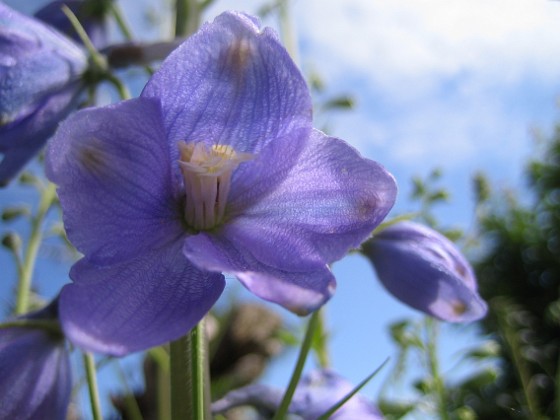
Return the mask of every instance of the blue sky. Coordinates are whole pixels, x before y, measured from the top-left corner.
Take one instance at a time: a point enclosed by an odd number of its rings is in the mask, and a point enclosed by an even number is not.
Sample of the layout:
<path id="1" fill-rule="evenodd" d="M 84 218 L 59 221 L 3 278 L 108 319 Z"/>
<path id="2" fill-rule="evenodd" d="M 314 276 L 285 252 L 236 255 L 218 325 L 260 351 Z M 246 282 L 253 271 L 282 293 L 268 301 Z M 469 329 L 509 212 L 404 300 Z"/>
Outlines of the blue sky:
<path id="1" fill-rule="evenodd" d="M 445 224 L 470 228 L 473 207 L 470 180 L 475 170 L 486 171 L 496 186 L 520 187 L 522 166 L 533 149 L 532 130 L 536 128 L 549 133 L 558 116 L 557 99 L 560 87 L 560 2 L 549 0 L 376 0 L 294 0 L 291 4 L 291 17 L 298 45 L 299 62 L 304 71 L 318 71 L 331 94 L 348 93 L 356 99 L 356 108 L 351 112 L 335 114 L 329 122 L 331 132 L 352 144 L 366 156 L 382 163 L 396 176 L 401 191 L 396 208 L 400 213 L 409 210 L 410 179 L 414 175 L 425 175 L 436 166 L 444 170 L 443 184 L 452 191 L 452 201 L 438 212 Z M 375 280 L 373 270 L 363 258 L 354 255 L 335 264 L 334 270 L 339 282 L 337 293 L 327 308 L 327 316 L 333 336 L 332 355 L 335 368 L 356 383 L 377 367 L 385 358 L 394 354 L 386 329 L 388 323 L 407 316 L 420 320 L 420 315 L 391 298 Z M 147 28 L 143 5 L 154 3 L 149 0 L 121 0 L 121 4 L 135 31 L 145 40 L 168 35 L 169 30 L 163 25 L 157 29 Z M 444 369 L 452 367 L 461 348 L 473 339 L 467 327 L 444 328 Z M 254 0 L 217 0 L 207 13 L 209 19 L 227 8 L 255 12 L 264 2 Z M 287 379 L 294 354 L 289 354 L 265 377 L 266 381 L 280 385 Z M 11 5 L 21 5 L 31 12 L 39 2 L 7 1 Z M 365 391 L 374 397 L 382 380 L 375 379 Z M 153 7 L 160 22 L 168 22 L 169 16 Z M 290 323 L 300 322 L 296 317 L 285 315 Z M 1 192 L 0 203 L 12 197 Z M 264 22 L 275 27 L 277 22 L 272 18 Z M 0 261 L 5 265 L 6 255 L 2 250 Z M 236 288 L 233 278 L 227 288 Z M 45 262 L 43 268 L 54 269 Z M 38 278 L 50 277 L 40 273 Z"/>

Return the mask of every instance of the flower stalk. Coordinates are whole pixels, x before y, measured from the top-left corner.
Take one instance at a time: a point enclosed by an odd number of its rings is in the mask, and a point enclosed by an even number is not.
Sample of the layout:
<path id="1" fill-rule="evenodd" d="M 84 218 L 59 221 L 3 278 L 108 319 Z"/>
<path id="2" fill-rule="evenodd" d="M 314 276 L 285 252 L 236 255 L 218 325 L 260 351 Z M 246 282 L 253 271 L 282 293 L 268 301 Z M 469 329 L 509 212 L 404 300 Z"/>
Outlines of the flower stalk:
<path id="1" fill-rule="evenodd" d="M 88 386 L 92 416 L 94 420 L 102 420 L 100 401 L 97 383 L 95 363 L 93 355 L 88 352 L 83 354 L 83 358 Z"/>
<path id="2" fill-rule="evenodd" d="M 288 410 L 297 386 L 301 377 L 305 363 L 313 342 L 313 337 L 315 336 L 315 332 L 319 323 L 319 311 L 314 311 L 310 318 L 305 336 L 301 346 L 297 361 L 288 386 L 278 409 L 273 419 L 274 420 L 278 420 L 285 419 L 287 416 Z"/>
<path id="3" fill-rule="evenodd" d="M 51 206 L 56 196 L 56 186 L 50 182 L 47 187 L 43 189 L 41 196 L 37 214 L 32 221 L 31 232 L 20 273 L 17 292 L 15 315 L 25 314 L 28 310 L 29 302 L 29 296 L 31 287 L 32 277 L 38 252 L 42 238 L 42 231 L 43 223 L 47 213 Z"/>
<path id="4" fill-rule="evenodd" d="M 205 333 L 203 319 L 185 336 L 171 343 L 170 352 L 171 411 L 173 420 L 188 419 L 205 419 L 210 418 L 209 374 Z"/>

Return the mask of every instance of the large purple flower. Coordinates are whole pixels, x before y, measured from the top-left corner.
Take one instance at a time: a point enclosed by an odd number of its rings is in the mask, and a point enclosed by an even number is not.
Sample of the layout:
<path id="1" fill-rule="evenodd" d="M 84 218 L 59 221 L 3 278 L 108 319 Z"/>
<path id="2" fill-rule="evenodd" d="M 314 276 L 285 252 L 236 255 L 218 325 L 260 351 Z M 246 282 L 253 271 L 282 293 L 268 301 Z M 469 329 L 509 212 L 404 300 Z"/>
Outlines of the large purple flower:
<path id="1" fill-rule="evenodd" d="M 0 3 L 0 154 L 4 155 L 0 165 L 0 186 L 5 184 L 18 173 L 21 169 L 37 152 L 54 132 L 58 123 L 62 119 L 75 107 L 81 87 L 80 78 L 87 67 L 87 58 L 83 51 L 72 41 L 39 21 L 21 14 Z"/>
<path id="2" fill-rule="evenodd" d="M 407 221 L 394 224 L 382 230 L 371 239 L 363 244 L 362 251 L 372 262 L 380 280 L 387 290 L 404 303 L 427 314 L 442 320 L 454 322 L 469 322 L 482 318 L 486 314 L 487 306 L 477 293 L 476 278 L 470 265 L 453 243 L 436 231 L 417 223 Z"/>
<path id="3" fill-rule="evenodd" d="M 224 13 L 203 28 L 172 53 L 149 82 L 139 98 L 106 107 L 79 111 L 63 123 L 51 143 L 47 155 L 47 175 L 57 184 L 68 237 L 85 256 L 70 271 L 74 283 L 64 287 L 61 297 L 61 318 L 66 334 L 78 345 L 104 353 L 121 354 L 157 345 L 185 334 L 207 312 L 221 294 L 225 284 L 222 272 L 232 274 L 257 296 L 279 304 L 301 315 L 320 307 L 333 294 L 336 282 L 327 264 L 339 259 L 352 247 L 358 246 L 386 215 L 395 200 L 396 190 L 394 179 L 380 164 L 364 159 L 347 144 L 311 128 L 311 100 L 303 78 L 271 29 L 260 30 L 256 19 L 240 13 Z"/>
<path id="4" fill-rule="evenodd" d="M 61 420 L 65 419 L 71 392 L 71 374 L 69 357 L 63 337 L 59 332 L 27 328 L 10 328 L 0 329 L 0 419 L 46 419 Z M 51 320 L 56 319 L 56 302 L 42 310 L 22 317 L 23 319 L 44 320 Z"/>
<path id="5" fill-rule="evenodd" d="M 332 370 L 324 369 L 311 372 L 303 377 L 297 387 L 288 410 L 288 413 L 304 420 L 315 420 L 325 413 L 354 390 L 354 386 Z M 214 414 L 222 413 L 232 408 L 243 406 L 255 406 L 261 415 L 261 419 L 270 419 L 279 408 L 283 395 L 283 391 L 257 384 L 231 391 L 222 398 L 212 404 L 212 410 Z M 328 418 L 332 420 L 356 419 L 365 420 L 380 420 L 384 418 L 375 405 L 360 394 L 355 394 Z"/>

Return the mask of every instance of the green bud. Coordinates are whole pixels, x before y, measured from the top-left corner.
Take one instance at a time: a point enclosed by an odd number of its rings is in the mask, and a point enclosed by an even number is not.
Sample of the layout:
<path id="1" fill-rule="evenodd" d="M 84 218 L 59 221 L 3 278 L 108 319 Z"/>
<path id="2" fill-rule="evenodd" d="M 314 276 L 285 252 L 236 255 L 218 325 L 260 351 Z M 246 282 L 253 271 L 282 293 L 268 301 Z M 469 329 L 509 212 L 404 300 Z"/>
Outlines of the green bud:
<path id="1" fill-rule="evenodd" d="M 10 250 L 15 253 L 19 253 L 20 249 L 21 249 L 22 243 L 20 236 L 16 233 L 15 232 L 11 232 L 7 234 L 2 238 L 2 245 L 6 248 Z"/>

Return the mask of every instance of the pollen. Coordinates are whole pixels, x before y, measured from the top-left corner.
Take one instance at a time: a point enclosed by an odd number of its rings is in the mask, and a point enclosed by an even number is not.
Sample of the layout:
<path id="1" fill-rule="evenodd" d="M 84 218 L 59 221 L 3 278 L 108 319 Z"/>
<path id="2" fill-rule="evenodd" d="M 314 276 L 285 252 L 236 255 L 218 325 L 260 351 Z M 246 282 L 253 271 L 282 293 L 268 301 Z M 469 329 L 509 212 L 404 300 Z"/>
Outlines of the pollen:
<path id="1" fill-rule="evenodd" d="M 185 219 L 188 225 L 197 230 L 208 230 L 219 224 L 224 217 L 226 205 L 231 185 L 231 176 L 240 163 L 253 159 L 253 154 L 236 152 L 232 146 L 218 144 L 209 146 L 201 142 L 195 143 L 178 142 L 180 155 L 179 164 L 183 176 L 186 199 L 185 212 Z"/>

